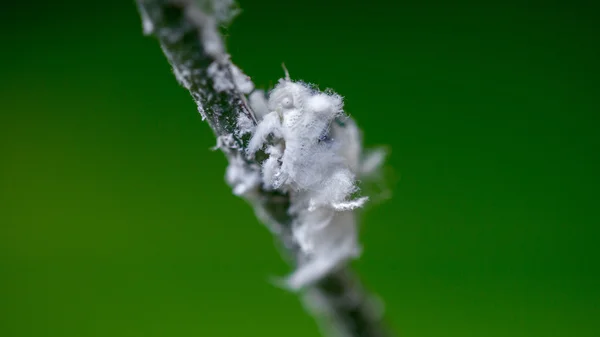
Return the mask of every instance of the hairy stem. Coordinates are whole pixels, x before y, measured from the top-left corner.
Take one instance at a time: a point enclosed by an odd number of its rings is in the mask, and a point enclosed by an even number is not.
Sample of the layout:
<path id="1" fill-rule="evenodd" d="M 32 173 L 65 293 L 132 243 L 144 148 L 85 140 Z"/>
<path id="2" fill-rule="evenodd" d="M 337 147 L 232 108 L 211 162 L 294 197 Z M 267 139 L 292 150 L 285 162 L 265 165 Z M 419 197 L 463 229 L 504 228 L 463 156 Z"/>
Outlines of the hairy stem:
<path id="1" fill-rule="evenodd" d="M 238 129 L 237 118 L 243 114 L 256 125 L 256 117 L 247 104 L 245 93 L 239 86 L 234 67 L 224 49 L 222 40 L 218 31 L 219 24 L 227 20 L 227 0 L 136 0 L 146 34 L 156 36 L 180 84 L 188 90 L 197 104 L 202 118 L 206 120 L 218 139 L 218 145 L 230 162 L 237 161 L 249 174 L 256 173 L 260 168 L 259 164 L 241 155 L 249 142 Z M 380 311 L 373 306 L 372 299 L 362 288 L 357 278 L 349 270 L 347 266 L 332 272 L 301 293 L 308 310 L 317 318 L 325 334 L 346 337 L 378 337 L 389 336 L 382 323 Z M 288 195 L 258 188 L 254 193 L 244 195 L 259 217 L 270 229 L 282 249 L 283 255 L 293 264 L 303 261 L 305 257 L 293 239 L 291 228 L 292 219 L 288 213 L 290 202 Z"/>

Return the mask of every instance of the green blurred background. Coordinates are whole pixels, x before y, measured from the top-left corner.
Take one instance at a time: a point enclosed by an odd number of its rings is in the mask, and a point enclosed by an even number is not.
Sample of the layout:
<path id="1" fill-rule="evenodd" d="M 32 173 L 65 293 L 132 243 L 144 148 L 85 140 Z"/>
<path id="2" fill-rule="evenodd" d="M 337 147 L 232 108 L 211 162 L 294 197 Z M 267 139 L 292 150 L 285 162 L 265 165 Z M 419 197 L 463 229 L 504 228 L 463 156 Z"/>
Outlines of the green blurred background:
<path id="1" fill-rule="evenodd" d="M 370 145 L 389 144 L 394 198 L 364 214 L 361 239 L 366 252 L 355 264 L 365 283 L 385 300 L 388 320 L 401 336 L 551 336 L 600 337 L 598 150 L 600 30 L 597 6 L 573 2 L 398 3 L 390 1 L 245 1 L 240 2 L 244 11 L 228 31 L 228 45 L 234 61 L 265 89 L 283 75 L 280 63 L 285 62 L 293 77 L 333 88 L 346 97 L 346 110 L 358 120 Z M 232 195 L 222 179 L 226 163 L 222 154 L 208 150 L 216 141 L 185 90 L 178 86 L 155 40 L 141 35 L 141 25 L 133 1 L 30 1 L 5 3 L 0 11 L 2 41 L 0 63 L 0 337 L 166 336 L 171 337 L 318 336 L 317 327 L 304 312 L 296 297 L 267 283 L 270 278 L 290 271 L 277 254 L 271 236 L 244 202 Z"/>

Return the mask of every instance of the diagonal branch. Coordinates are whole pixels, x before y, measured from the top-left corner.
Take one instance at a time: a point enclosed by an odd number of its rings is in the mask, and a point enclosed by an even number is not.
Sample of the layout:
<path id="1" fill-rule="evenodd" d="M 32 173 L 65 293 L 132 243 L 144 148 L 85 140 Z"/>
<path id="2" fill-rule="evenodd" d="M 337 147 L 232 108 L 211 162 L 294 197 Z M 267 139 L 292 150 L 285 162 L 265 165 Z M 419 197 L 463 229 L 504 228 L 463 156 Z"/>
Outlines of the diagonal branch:
<path id="1" fill-rule="evenodd" d="M 188 90 L 196 103 L 203 119 L 207 121 L 217 138 L 217 146 L 224 152 L 230 163 L 228 175 L 248 177 L 260 177 L 260 167 L 259 163 L 243 155 L 248 144 L 246 132 L 240 128 L 239 118 L 244 118 L 252 125 L 257 125 L 257 118 L 247 102 L 246 96 L 253 88 L 252 82 L 232 63 L 224 48 L 218 28 L 232 18 L 231 0 L 136 0 L 142 20 L 145 34 L 157 37 L 179 83 Z M 332 272 L 303 291 L 303 298 L 308 310 L 319 319 L 325 333 L 349 337 L 378 337 L 389 336 L 381 321 L 381 313 L 372 304 L 372 299 L 362 288 L 359 282 L 345 266 Z M 289 195 L 280 192 L 263 190 L 260 183 L 250 187 L 239 184 L 234 186 L 234 193 L 241 195 L 252 205 L 257 215 L 269 228 L 282 248 L 283 255 L 294 265 L 306 259 L 293 238 L 291 224 L 293 220 L 287 211 L 290 204 Z"/>

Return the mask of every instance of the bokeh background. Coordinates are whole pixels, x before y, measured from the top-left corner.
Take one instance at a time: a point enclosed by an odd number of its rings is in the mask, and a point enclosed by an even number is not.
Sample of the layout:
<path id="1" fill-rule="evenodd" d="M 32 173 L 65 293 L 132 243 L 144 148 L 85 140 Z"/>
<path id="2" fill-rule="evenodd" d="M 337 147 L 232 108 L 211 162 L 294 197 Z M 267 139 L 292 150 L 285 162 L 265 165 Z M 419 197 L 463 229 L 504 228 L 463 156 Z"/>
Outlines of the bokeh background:
<path id="1" fill-rule="evenodd" d="M 228 45 L 234 61 L 262 88 L 270 88 L 283 74 L 280 64 L 285 62 L 293 77 L 333 88 L 346 97 L 346 110 L 359 121 L 369 145 L 389 144 L 392 198 L 363 214 L 361 239 L 366 253 L 355 265 L 366 285 L 385 300 L 388 320 L 399 335 L 408 337 L 449 336 L 541 336 L 600 337 L 599 210 L 599 160 L 600 34 L 598 5 L 571 1 L 524 2 L 514 1 L 468 3 L 304 0 L 295 2 L 242 0 L 243 13 L 228 31 Z M 243 201 L 233 196 L 223 180 L 226 163 L 221 153 L 208 151 L 216 141 L 185 90 L 178 86 L 155 40 L 141 35 L 141 25 L 133 1 L 31 1 L 3 3 L 0 19 L 0 337 L 166 336 L 171 337 L 318 336 L 318 330 L 294 296 L 269 284 L 269 277 L 285 275 L 289 270 L 277 253 L 270 235 Z"/>

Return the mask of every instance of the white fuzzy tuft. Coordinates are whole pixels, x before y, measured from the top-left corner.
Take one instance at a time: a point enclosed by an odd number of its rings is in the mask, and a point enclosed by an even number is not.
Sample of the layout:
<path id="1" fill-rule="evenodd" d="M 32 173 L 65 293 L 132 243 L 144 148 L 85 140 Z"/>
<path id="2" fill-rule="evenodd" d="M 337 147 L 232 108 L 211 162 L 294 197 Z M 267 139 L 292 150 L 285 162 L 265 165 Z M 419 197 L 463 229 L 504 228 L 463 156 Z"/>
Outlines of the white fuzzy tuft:
<path id="1" fill-rule="evenodd" d="M 361 175 L 365 176 L 369 176 L 374 174 L 378 172 L 382 166 L 384 162 L 387 155 L 386 151 L 382 148 L 376 148 L 366 153 L 363 158 L 359 171 Z"/>
<path id="2" fill-rule="evenodd" d="M 233 82 L 230 78 L 229 74 L 225 67 L 218 62 L 214 60 L 207 69 L 207 73 L 209 77 L 213 80 L 213 87 L 215 91 L 220 92 L 231 90 L 235 89 L 235 86 Z"/>
<path id="3" fill-rule="evenodd" d="M 143 31 L 144 35 L 149 35 L 154 33 L 155 29 L 154 23 L 153 22 L 148 15 L 148 14 L 144 6 L 138 6 L 139 10 L 142 20 Z"/>
<path id="4" fill-rule="evenodd" d="M 234 65 L 224 65 L 217 61 L 213 61 L 207 69 L 207 74 L 213 81 L 213 87 L 215 91 L 220 92 L 236 89 L 239 93 L 247 94 L 253 91 L 254 85 L 250 78 L 242 72 L 239 68 Z"/>
<path id="5" fill-rule="evenodd" d="M 236 66 L 232 64 L 231 67 L 231 72 L 233 77 L 234 83 L 239 92 L 244 94 L 248 94 L 254 90 L 254 85 L 249 76 L 245 74 Z"/>
<path id="6" fill-rule="evenodd" d="M 249 133 L 253 133 L 255 129 L 255 127 L 254 123 L 248 115 L 244 114 L 240 114 L 237 119 L 236 127 L 236 135 L 241 137 L 242 136 Z"/>
<path id="7" fill-rule="evenodd" d="M 252 155 L 269 143 L 265 150 L 268 155 L 262 166 L 262 181 L 266 189 L 279 189 L 292 192 L 292 202 L 289 212 L 295 220 L 292 225 L 295 240 L 307 258 L 288 279 L 288 287 L 299 289 L 319 279 L 349 259 L 359 254 L 353 210 L 362 206 L 367 201 L 367 197 L 353 198 L 357 190 L 355 173 L 359 166 L 360 142 L 358 131 L 352 123 L 347 129 L 332 128 L 336 119 L 344 117 L 342 97 L 334 93 L 322 93 L 306 84 L 283 79 L 270 93 L 266 106 L 269 112 L 261 118 L 248 145 L 247 154 Z M 261 96 L 256 96 L 251 104 L 263 109 Z"/>
<path id="8" fill-rule="evenodd" d="M 259 170 L 253 170 L 246 165 L 240 156 L 237 156 L 230 159 L 230 161 L 226 171 L 226 181 L 233 189 L 233 193 L 238 196 L 243 196 L 255 190 L 260 184 L 260 177 Z"/>
<path id="9" fill-rule="evenodd" d="M 261 119 L 267 114 L 269 113 L 267 99 L 263 90 L 255 90 L 248 96 L 250 106 L 254 113 L 257 119 Z"/>

